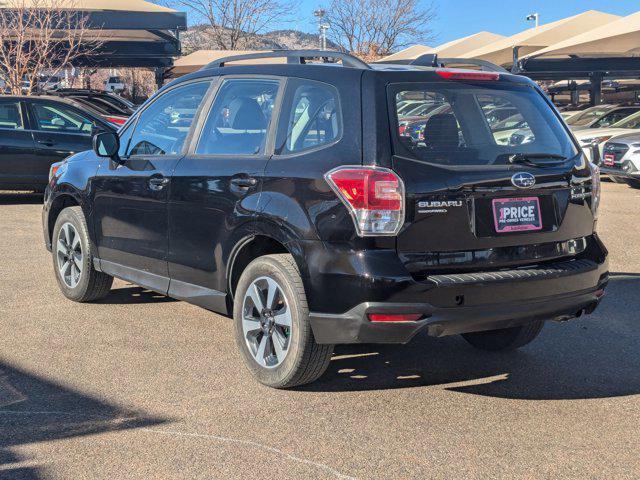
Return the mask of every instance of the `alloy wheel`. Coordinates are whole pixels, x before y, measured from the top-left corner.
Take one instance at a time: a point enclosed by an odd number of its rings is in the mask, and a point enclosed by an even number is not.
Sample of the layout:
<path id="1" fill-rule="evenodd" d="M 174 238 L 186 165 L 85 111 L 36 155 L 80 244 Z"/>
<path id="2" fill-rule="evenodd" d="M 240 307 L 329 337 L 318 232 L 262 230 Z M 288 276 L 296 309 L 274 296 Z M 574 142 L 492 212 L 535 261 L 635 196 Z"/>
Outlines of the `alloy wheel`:
<path id="1" fill-rule="evenodd" d="M 74 288 L 78 285 L 83 271 L 83 254 L 80 236 L 75 227 L 70 223 L 64 223 L 61 228 L 58 235 L 56 249 L 58 270 L 61 278 L 67 287 Z"/>
<path id="2" fill-rule="evenodd" d="M 283 362 L 290 348 L 292 321 L 291 310 L 283 289 L 274 279 L 265 276 L 256 279 L 249 286 L 243 300 L 242 319 L 242 324 L 244 339 L 255 361 L 261 366 L 267 368 L 275 368 Z"/>

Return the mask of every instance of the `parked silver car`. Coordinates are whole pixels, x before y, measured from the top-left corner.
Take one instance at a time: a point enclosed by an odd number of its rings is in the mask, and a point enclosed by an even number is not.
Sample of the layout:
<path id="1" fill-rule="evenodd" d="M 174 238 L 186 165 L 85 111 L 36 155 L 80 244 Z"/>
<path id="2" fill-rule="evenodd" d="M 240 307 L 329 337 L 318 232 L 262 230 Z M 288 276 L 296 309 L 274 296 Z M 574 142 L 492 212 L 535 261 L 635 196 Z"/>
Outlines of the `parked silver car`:
<path id="1" fill-rule="evenodd" d="M 640 133 L 632 133 L 624 135 L 618 136 L 612 139 L 605 144 L 603 151 L 600 168 L 602 173 L 616 179 L 624 179 L 631 187 L 640 189 Z"/>

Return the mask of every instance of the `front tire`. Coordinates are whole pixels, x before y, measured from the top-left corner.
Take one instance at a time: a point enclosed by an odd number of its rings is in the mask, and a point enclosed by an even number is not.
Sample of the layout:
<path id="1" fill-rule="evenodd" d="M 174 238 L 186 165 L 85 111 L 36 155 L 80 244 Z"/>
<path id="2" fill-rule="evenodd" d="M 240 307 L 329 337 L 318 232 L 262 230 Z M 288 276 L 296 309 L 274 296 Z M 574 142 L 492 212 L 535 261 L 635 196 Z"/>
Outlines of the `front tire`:
<path id="1" fill-rule="evenodd" d="M 113 282 L 113 277 L 94 269 L 93 260 L 86 221 L 80 206 L 64 208 L 57 218 L 53 231 L 52 240 L 52 252 L 54 269 L 58 283 L 62 292 L 68 299 L 78 302 L 89 302 L 104 298 L 109 292 Z"/>
<path id="2" fill-rule="evenodd" d="M 609 175 L 609 179 L 613 182 L 618 184 L 622 184 L 625 183 L 625 179 L 620 177 Z"/>
<path id="3" fill-rule="evenodd" d="M 333 345 L 320 345 L 316 343 L 311 328 L 305 290 L 296 264 L 292 256 L 287 254 L 261 256 L 249 264 L 241 275 L 235 292 L 234 303 L 234 317 L 236 341 L 246 366 L 255 378 L 262 384 L 275 388 L 288 388 L 310 383 L 318 379 L 328 367 L 333 351 Z"/>
<path id="4" fill-rule="evenodd" d="M 516 327 L 488 331 L 474 332 L 461 335 L 465 340 L 477 349 L 491 351 L 511 351 L 527 345 L 537 337 L 544 325 L 545 321 L 538 321 Z"/>

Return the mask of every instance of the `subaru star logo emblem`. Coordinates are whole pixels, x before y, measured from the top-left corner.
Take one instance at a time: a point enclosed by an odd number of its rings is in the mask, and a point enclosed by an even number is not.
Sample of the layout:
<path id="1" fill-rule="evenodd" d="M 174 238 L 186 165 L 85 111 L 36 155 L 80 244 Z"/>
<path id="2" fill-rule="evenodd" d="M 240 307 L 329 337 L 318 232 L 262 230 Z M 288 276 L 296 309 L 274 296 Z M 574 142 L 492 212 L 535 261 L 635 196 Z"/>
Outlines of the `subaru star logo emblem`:
<path id="1" fill-rule="evenodd" d="M 534 186 L 536 182 L 535 176 L 530 173 L 526 172 L 521 172 L 512 176 L 511 181 L 514 186 L 518 188 L 525 189 L 530 188 Z"/>

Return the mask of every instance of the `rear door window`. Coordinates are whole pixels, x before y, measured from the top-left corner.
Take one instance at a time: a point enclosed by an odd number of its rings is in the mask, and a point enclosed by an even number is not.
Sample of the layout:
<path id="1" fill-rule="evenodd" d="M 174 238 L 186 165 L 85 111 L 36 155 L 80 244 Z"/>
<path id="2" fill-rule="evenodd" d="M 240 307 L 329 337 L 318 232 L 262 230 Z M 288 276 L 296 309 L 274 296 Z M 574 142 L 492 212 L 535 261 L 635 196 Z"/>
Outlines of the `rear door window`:
<path id="1" fill-rule="evenodd" d="M 287 88 L 288 90 L 283 110 L 277 150 L 279 154 L 295 153 L 324 146 L 333 143 L 342 136 L 342 119 L 338 94 L 337 90 L 332 86 L 319 82 L 308 80 L 291 80 Z"/>
<path id="2" fill-rule="evenodd" d="M 562 155 L 566 158 L 573 158 L 578 152 L 559 119 L 539 93 L 531 87 L 494 82 L 486 85 L 451 82 L 434 82 L 394 85 L 390 87 L 389 96 L 396 126 L 393 133 L 396 154 L 412 157 L 430 163 L 450 165 L 483 165 L 506 164 L 513 154 L 523 153 Z M 420 103 L 422 107 L 407 111 L 403 108 L 409 102 Z"/>
<path id="3" fill-rule="evenodd" d="M 257 155 L 264 152 L 270 124 L 280 84 L 278 80 L 262 79 L 230 79 L 224 81 L 220 87 L 203 128 L 195 153 L 202 155 Z"/>
<path id="4" fill-rule="evenodd" d="M 17 130 L 24 130 L 24 125 L 20 105 L 20 103 L 16 101 L 0 101 L 0 129 Z"/>

